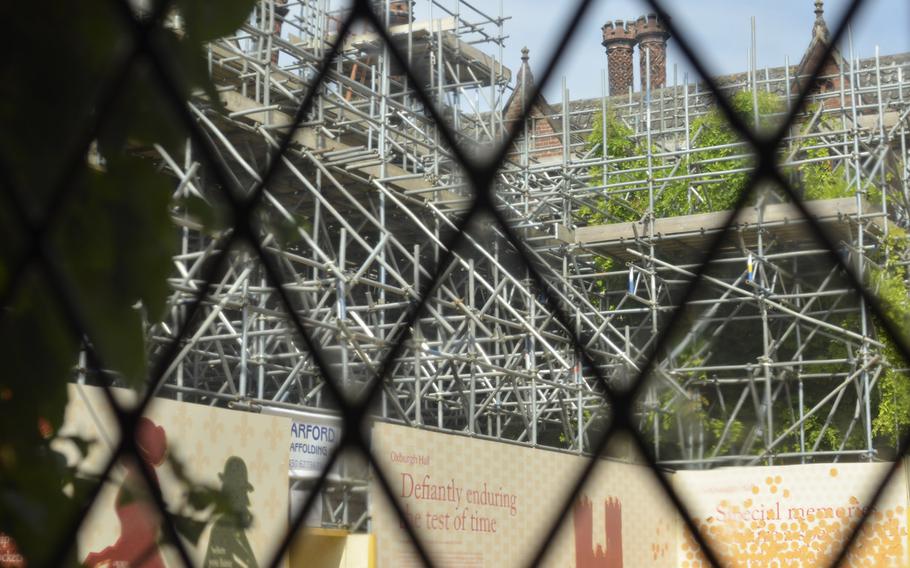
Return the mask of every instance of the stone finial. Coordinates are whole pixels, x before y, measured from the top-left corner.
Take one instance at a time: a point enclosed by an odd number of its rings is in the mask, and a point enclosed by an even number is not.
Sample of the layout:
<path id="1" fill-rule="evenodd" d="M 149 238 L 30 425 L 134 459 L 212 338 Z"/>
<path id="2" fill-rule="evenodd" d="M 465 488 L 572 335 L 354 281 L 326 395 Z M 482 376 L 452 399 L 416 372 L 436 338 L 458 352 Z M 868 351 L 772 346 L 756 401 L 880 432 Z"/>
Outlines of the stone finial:
<path id="1" fill-rule="evenodd" d="M 830 33 L 827 26 L 824 16 L 824 9 L 823 0 L 815 0 L 815 10 L 816 18 L 813 27 L 813 35 L 820 40 L 827 43 L 829 40 Z"/>
<path id="2" fill-rule="evenodd" d="M 506 106 L 505 113 L 505 119 L 507 122 L 517 120 L 527 105 L 530 104 L 530 97 L 534 89 L 534 79 L 533 74 L 528 63 L 529 57 L 529 50 L 526 46 L 521 49 L 522 58 L 522 63 L 516 75 L 516 84 L 512 97 Z"/>

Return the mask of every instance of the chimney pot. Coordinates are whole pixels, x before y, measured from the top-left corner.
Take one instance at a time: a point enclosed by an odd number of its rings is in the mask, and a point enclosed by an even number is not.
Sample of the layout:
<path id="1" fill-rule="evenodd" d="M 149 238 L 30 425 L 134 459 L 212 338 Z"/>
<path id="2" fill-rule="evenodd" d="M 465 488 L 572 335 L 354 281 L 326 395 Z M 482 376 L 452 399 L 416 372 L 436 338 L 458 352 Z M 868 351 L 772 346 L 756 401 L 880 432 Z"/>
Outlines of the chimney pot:
<path id="1" fill-rule="evenodd" d="M 602 44 L 606 49 L 608 60 L 608 68 L 610 91 L 611 96 L 627 93 L 633 82 L 634 72 L 633 59 L 636 36 L 635 25 L 631 22 L 617 20 L 612 22 L 607 22 L 602 28 L 603 39 Z"/>
<path id="2" fill-rule="evenodd" d="M 655 14 L 647 14 L 639 18 L 635 23 L 636 39 L 640 48 L 640 77 L 643 92 L 648 86 L 648 76 L 650 73 L 650 85 L 652 89 L 665 87 L 666 81 L 666 55 L 667 41 L 670 36 L 664 21 Z"/>

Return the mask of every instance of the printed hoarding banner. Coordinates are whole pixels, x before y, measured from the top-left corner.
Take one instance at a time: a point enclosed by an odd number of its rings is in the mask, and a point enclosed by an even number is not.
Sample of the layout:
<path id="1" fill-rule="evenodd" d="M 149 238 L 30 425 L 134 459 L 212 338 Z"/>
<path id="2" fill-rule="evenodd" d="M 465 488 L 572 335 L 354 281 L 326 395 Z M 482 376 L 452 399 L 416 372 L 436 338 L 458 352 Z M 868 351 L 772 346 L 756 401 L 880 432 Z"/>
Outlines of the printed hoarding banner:
<path id="1" fill-rule="evenodd" d="M 466 567 L 527 565 L 564 501 L 568 489 L 586 462 L 582 457 L 380 423 L 373 428 L 373 450 L 407 516 L 439 565 Z M 548 555 L 544 565 L 577 568 L 675 566 L 676 517 L 647 467 L 603 460 L 574 505 Z M 378 483 L 371 483 L 371 498 L 379 567 L 420 566 L 399 520 Z"/>
<path id="2" fill-rule="evenodd" d="M 340 419 L 328 416 L 323 417 L 315 416 L 305 418 L 294 418 L 290 425 L 290 451 L 289 460 L 291 476 L 295 478 L 315 478 L 319 476 L 327 464 L 332 452 L 341 439 L 341 423 Z"/>
<path id="3" fill-rule="evenodd" d="M 342 438 L 342 420 L 339 416 L 326 413 L 319 413 L 309 410 L 297 410 L 275 407 L 263 407 L 261 413 L 289 418 L 288 425 L 290 432 L 289 457 L 290 477 L 296 480 L 312 480 L 318 478 L 327 465 L 332 453 Z M 332 468 L 337 472 L 339 461 Z"/>
<path id="4" fill-rule="evenodd" d="M 169 510 L 188 514 L 183 519 L 184 535 L 192 533 L 196 542 L 184 541 L 195 563 L 210 568 L 237 566 L 256 567 L 268 561 L 279 538 L 288 529 L 288 471 L 289 419 L 281 417 L 260 415 L 156 398 L 147 416 L 141 419 L 136 430 L 140 457 L 152 470 Z M 85 566 L 129 566 L 161 567 L 182 565 L 160 526 L 159 513 L 147 497 L 149 491 L 136 462 L 124 461 L 114 468 L 111 481 L 102 490 L 78 536 L 78 558 Z M 100 388 L 72 385 L 62 434 L 95 440 L 88 454 L 82 461 L 65 440 L 54 444 L 76 464 L 84 477 L 98 476 L 120 434 Z M 182 465 L 188 478 L 217 490 L 222 501 L 200 512 L 187 507 L 186 486 L 172 466 L 175 462 Z M 134 398 L 129 391 L 118 391 L 118 398 L 127 403 Z"/>
<path id="5" fill-rule="evenodd" d="M 855 522 L 869 509 L 869 497 L 892 464 L 839 463 L 767 467 L 726 468 L 707 471 L 681 471 L 674 476 L 674 485 L 689 509 L 697 525 L 726 566 L 821 566 L 829 564 Z M 910 561 L 907 543 L 908 518 L 907 485 L 903 472 L 898 472 L 864 527 L 848 566 L 907 566 Z M 688 532 L 684 532 L 679 539 L 680 566 L 690 568 L 708 565 Z"/>
<path id="6" fill-rule="evenodd" d="M 527 565 L 587 460 L 579 456 L 382 423 L 373 426 L 373 452 L 406 515 L 439 565 L 466 567 Z M 678 472 L 668 477 L 700 529 L 726 564 L 733 566 L 813 566 L 829 561 L 848 531 L 864 513 L 871 513 L 848 565 L 910 566 L 908 484 L 903 466 L 873 510 L 868 497 L 891 465 L 856 463 L 737 468 Z M 194 517 L 197 539 L 187 546 L 195 562 L 207 567 L 262 565 L 288 526 L 288 474 L 313 477 L 340 438 L 340 424 L 227 410 L 158 399 L 136 430 L 140 457 L 150 467 L 171 511 L 186 511 L 186 489 L 168 457 L 183 465 L 190 478 L 219 490 L 233 515 L 217 509 Z M 561 568 L 692 567 L 707 565 L 695 543 L 646 466 L 602 459 L 568 512 L 543 564 Z M 136 463 L 123 462 L 115 468 L 78 536 L 78 559 L 88 566 L 136 565 L 152 568 L 181 565 L 173 547 L 166 543 L 154 506 L 136 496 L 146 490 Z M 61 440 L 54 443 L 86 477 L 98 476 L 120 434 L 99 388 L 72 385 L 62 435 L 95 440 L 87 456 L 80 459 L 74 444 Z M 370 506 L 379 567 L 420 566 L 412 545 L 374 474 L 370 487 Z M 291 467 L 296 443 L 326 448 L 307 452 L 312 462 Z M 0 534 L 0 553 L 13 554 L 7 538 Z M 116 391 L 125 404 L 134 398 L 129 391 Z"/>

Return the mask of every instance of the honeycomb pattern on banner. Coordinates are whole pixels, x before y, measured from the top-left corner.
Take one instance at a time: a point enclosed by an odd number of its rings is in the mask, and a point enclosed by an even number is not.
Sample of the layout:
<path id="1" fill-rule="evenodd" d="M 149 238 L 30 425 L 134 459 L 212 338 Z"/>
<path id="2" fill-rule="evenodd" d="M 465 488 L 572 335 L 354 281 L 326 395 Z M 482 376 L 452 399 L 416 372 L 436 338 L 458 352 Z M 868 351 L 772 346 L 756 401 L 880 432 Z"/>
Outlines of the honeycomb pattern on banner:
<path id="1" fill-rule="evenodd" d="M 832 561 L 857 521 L 867 509 L 868 498 L 891 464 L 810 464 L 796 466 L 719 469 L 705 472 L 679 472 L 675 477 L 675 483 L 702 534 L 714 547 L 723 563 L 730 566 L 769 565 L 774 558 L 782 566 L 807 566 L 826 565 Z M 908 562 L 908 506 L 903 471 L 897 474 L 863 528 L 845 566 L 906 566 Z M 686 530 L 680 540 L 680 568 L 699 568 L 708 564 L 690 533 Z"/>

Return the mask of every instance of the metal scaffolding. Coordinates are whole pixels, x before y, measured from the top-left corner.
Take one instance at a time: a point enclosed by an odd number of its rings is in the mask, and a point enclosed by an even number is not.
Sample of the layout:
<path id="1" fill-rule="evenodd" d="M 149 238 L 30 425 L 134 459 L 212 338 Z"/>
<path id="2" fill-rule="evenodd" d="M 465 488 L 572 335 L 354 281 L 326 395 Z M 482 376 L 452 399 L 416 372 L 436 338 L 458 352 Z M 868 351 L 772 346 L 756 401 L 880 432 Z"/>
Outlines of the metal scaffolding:
<path id="1" fill-rule="evenodd" d="M 470 203 L 470 185 L 381 38 L 366 25 L 355 25 L 322 85 L 314 107 L 265 191 L 255 230 L 283 269 L 284 286 L 348 396 L 355 398 L 375 375 L 398 338 L 408 335 L 373 413 L 381 420 L 570 452 L 589 453 L 610 415 L 597 382 L 514 249 L 492 223 L 473 223 L 453 252 L 443 247 Z M 660 464 L 676 468 L 734 464 L 876 459 L 883 455 L 873 440 L 874 394 L 884 371 L 904 366 L 885 355 L 885 344 L 865 306 L 789 204 L 776 202 L 775 188 L 761 188 L 708 270 L 672 350 L 658 355 L 638 414 Z M 532 116 L 500 178 L 493 198 L 529 247 L 548 285 L 605 375 L 620 389 L 639 368 L 701 259 L 700 242 L 724 228 L 727 215 L 702 208 L 714 188 L 750 168 L 747 145 L 735 143 L 707 170 L 692 124 L 713 108 L 708 92 L 674 74 L 672 85 L 651 92 L 606 97 L 585 101 L 573 101 L 564 87 L 561 104 Z M 860 274 L 869 274 L 892 235 L 910 224 L 910 178 L 907 159 L 910 56 L 859 60 L 851 54 L 834 79 L 839 88 L 812 97 L 814 105 L 791 129 L 781 156 L 785 169 L 823 162 L 849 187 L 850 196 L 809 203 Z M 205 306 L 163 380 L 160 396 L 250 410 L 281 409 L 330 414 L 335 405 L 254 255 L 237 249 L 206 296 Z M 261 165 L 289 125 L 343 19 L 344 8 L 328 0 L 264 0 L 239 32 L 208 45 L 207 58 L 221 104 L 200 95 L 189 106 L 241 188 L 255 186 Z M 512 73 L 502 62 L 506 17 L 464 0 L 422 0 L 415 2 L 377 2 L 391 36 L 460 138 L 480 153 L 502 138 L 507 127 L 503 111 L 512 91 Z M 204 284 L 199 275 L 217 251 L 219 197 L 190 143 L 181 156 L 157 146 L 155 159 L 175 177 L 174 218 L 181 235 L 181 249 L 174 259 L 169 319 L 148 329 L 151 357 L 174 336 L 187 304 Z M 342 472 L 326 496 L 325 523 L 358 527 L 367 519 L 358 483 Z M 777 93 L 787 105 L 795 68 L 759 69 L 723 82 L 726 90 Z M 631 130 L 640 155 L 612 156 L 590 135 L 597 120 L 605 132 L 610 114 Z M 633 221 L 593 225 L 591 214 L 611 201 L 628 203 L 631 195 L 647 196 Z M 449 251 L 454 254 L 417 324 L 405 330 L 404 317 Z M 658 219 L 653 206 L 666 187 L 687 184 L 690 210 Z M 825 445 L 838 427 L 840 447 Z"/>
<path id="2" fill-rule="evenodd" d="M 533 159 L 545 151 L 531 139 L 511 180 L 512 198 L 537 215 L 537 223 L 551 222 L 556 241 L 536 247 L 550 265 L 562 268 L 566 293 L 598 304 L 580 311 L 577 333 L 601 354 L 605 373 L 621 382 L 630 365 L 608 339 L 633 361 L 643 361 L 668 315 L 680 307 L 677 298 L 703 262 L 710 263 L 696 299 L 686 302 L 686 328 L 677 330 L 671 351 L 659 354 L 640 411 L 640 428 L 650 436 L 657 462 L 672 468 L 892 458 L 893 449 L 875 441 L 877 384 L 886 370 L 901 372 L 907 364 L 886 353 L 888 342 L 826 248 L 806 227 L 797 208 L 782 201 L 774 187 L 760 187 L 723 238 L 720 254 L 708 260 L 701 253 L 710 237 L 725 230 L 729 213 L 710 210 L 711 191 L 734 182 L 735 176 L 752 170 L 747 144 L 699 145 L 695 122 L 714 106 L 697 84 L 675 84 L 651 93 L 607 98 L 573 102 L 565 91 L 557 116 L 564 126 L 560 160 Z M 910 56 L 883 57 L 860 61 L 851 54 L 836 74 L 820 80 L 839 87 L 811 96 L 810 110 L 791 128 L 781 147 L 780 164 L 799 187 L 804 183 L 799 173 L 803 166 L 821 164 L 843 184 L 839 196 L 822 200 L 807 194 L 807 208 L 826 229 L 842 257 L 876 292 L 883 274 L 905 279 L 906 253 L 888 237 L 904 238 L 908 200 L 906 75 Z M 752 68 L 740 77 L 721 78 L 726 93 L 773 93 L 789 110 L 796 69 L 788 65 L 773 70 Z M 604 155 L 604 146 L 590 139 L 596 123 L 604 133 L 611 112 L 631 133 L 642 153 L 629 156 Z M 684 185 L 687 199 L 675 216 L 658 216 L 654 202 L 675 183 Z M 591 225 L 592 210 L 602 209 L 600 219 L 612 215 L 607 205 L 634 207 L 636 193 L 643 195 L 633 221 Z M 774 115 L 760 116 L 756 101 L 754 124 L 774 123 Z M 706 148 L 717 156 L 706 160 Z"/>

